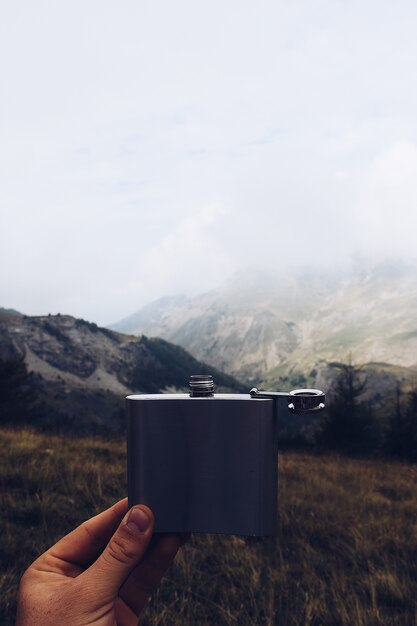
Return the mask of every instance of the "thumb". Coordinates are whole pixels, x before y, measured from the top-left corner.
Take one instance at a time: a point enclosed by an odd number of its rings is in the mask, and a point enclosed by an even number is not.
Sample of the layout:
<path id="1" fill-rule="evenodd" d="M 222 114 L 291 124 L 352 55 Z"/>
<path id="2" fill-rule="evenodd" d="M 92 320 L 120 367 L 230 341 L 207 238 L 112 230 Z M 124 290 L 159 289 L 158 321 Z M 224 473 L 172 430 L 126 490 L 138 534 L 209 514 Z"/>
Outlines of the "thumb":
<path id="1" fill-rule="evenodd" d="M 103 594 L 114 596 L 118 594 L 120 588 L 130 573 L 143 557 L 151 539 L 154 522 L 153 512 L 145 505 L 138 505 L 129 510 L 104 550 L 95 562 L 84 573 L 84 578 L 93 579 L 95 588 L 100 589 Z"/>

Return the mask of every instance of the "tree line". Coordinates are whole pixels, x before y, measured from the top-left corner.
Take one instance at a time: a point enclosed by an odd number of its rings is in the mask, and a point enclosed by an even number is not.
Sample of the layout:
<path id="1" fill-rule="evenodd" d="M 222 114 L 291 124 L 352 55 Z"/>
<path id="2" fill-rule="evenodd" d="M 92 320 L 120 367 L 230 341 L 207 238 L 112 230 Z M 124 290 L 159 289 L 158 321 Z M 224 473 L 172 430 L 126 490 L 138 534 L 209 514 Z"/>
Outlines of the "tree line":
<path id="1" fill-rule="evenodd" d="M 316 434 L 315 442 L 319 447 L 353 455 L 369 456 L 380 455 L 393 457 L 412 462 L 417 462 L 417 385 L 405 393 L 397 383 L 395 397 L 390 399 L 393 409 L 389 418 L 384 421 L 373 411 L 372 403 L 363 399 L 368 383 L 365 373 L 361 367 L 356 366 L 350 362 L 339 365 L 339 371 L 325 415 Z"/>
<path id="2" fill-rule="evenodd" d="M 324 451 L 328 450 L 351 455 L 370 456 L 388 456 L 412 462 L 417 462 L 417 384 L 405 392 L 398 383 L 394 396 L 391 400 L 392 410 L 389 419 L 382 419 L 380 415 L 376 414 L 371 403 L 365 399 L 368 383 L 365 370 L 349 362 L 345 364 L 338 364 L 339 373 L 333 386 L 325 413 L 312 439 L 301 436 L 280 439 L 279 443 L 282 448 L 296 445 Z M 29 423 L 35 427 L 60 426 L 65 432 L 74 428 L 78 431 L 81 425 L 75 420 L 66 421 L 49 419 L 45 413 L 47 408 L 43 399 L 46 390 L 40 387 L 40 380 L 33 374 L 28 373 L 23 356 L 19 355 L 0 358 L 0 424 L 6 424 L 18 427 Z"/>

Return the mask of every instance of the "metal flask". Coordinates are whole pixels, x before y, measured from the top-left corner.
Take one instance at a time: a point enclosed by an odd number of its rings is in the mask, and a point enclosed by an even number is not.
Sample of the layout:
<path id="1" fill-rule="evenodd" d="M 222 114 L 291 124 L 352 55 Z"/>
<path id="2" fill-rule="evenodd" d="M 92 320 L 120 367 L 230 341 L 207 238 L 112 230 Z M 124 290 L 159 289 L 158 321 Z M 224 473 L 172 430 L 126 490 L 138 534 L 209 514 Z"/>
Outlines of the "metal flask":
<path id="1" fill-rule="evenodd" d="M 212 377 L 208 375 L 191 376 L 189 394 L 141 394 L 127 396 L 128 493 L 130 506 L 140 503 L 148 505 L 155 514 L 155 532 L 183 532 L 216 533 L 260 536 L 275 535 L 277 508 L 277 421 L 283 400 L 285 404 L 284 409 L 297 413 L 315 413 L 324 409 L 324 394 L 317 390 L 296 390 L 289 393 L 259 391 L 255 388 L 248 394 L 215 394 Z"/>

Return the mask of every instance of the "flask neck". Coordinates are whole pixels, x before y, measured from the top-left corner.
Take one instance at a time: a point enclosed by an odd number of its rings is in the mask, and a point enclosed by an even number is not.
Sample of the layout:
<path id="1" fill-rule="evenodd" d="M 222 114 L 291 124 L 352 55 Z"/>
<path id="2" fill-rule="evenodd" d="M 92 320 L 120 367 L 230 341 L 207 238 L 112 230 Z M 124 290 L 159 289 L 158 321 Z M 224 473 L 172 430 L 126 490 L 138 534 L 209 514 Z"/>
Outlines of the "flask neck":
<path id="1" fill-rule="evenodd" d="M 190 397 L 210 397 L 214 395 L 214 384 L 212 375 L 207 375 L 191 375 L 189 383 L 190 391 Z"/>

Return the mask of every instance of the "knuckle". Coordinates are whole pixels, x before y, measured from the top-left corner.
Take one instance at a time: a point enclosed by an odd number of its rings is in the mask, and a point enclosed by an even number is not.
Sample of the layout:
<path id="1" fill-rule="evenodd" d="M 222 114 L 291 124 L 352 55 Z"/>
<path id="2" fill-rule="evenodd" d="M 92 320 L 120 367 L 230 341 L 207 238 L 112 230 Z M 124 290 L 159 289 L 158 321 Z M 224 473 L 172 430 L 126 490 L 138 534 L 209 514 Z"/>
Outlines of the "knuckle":
<path id="1" fill-rule="evenodd" d="M 138 551 L 137 546 L 126 538 L 122 537 L 117 533 L 111 540 L 108 545 L 107 550 L 107 554 L 109 559 L 120 563 L 125 565 L 130 564 L 132 560 L 136 558 Z"/>

